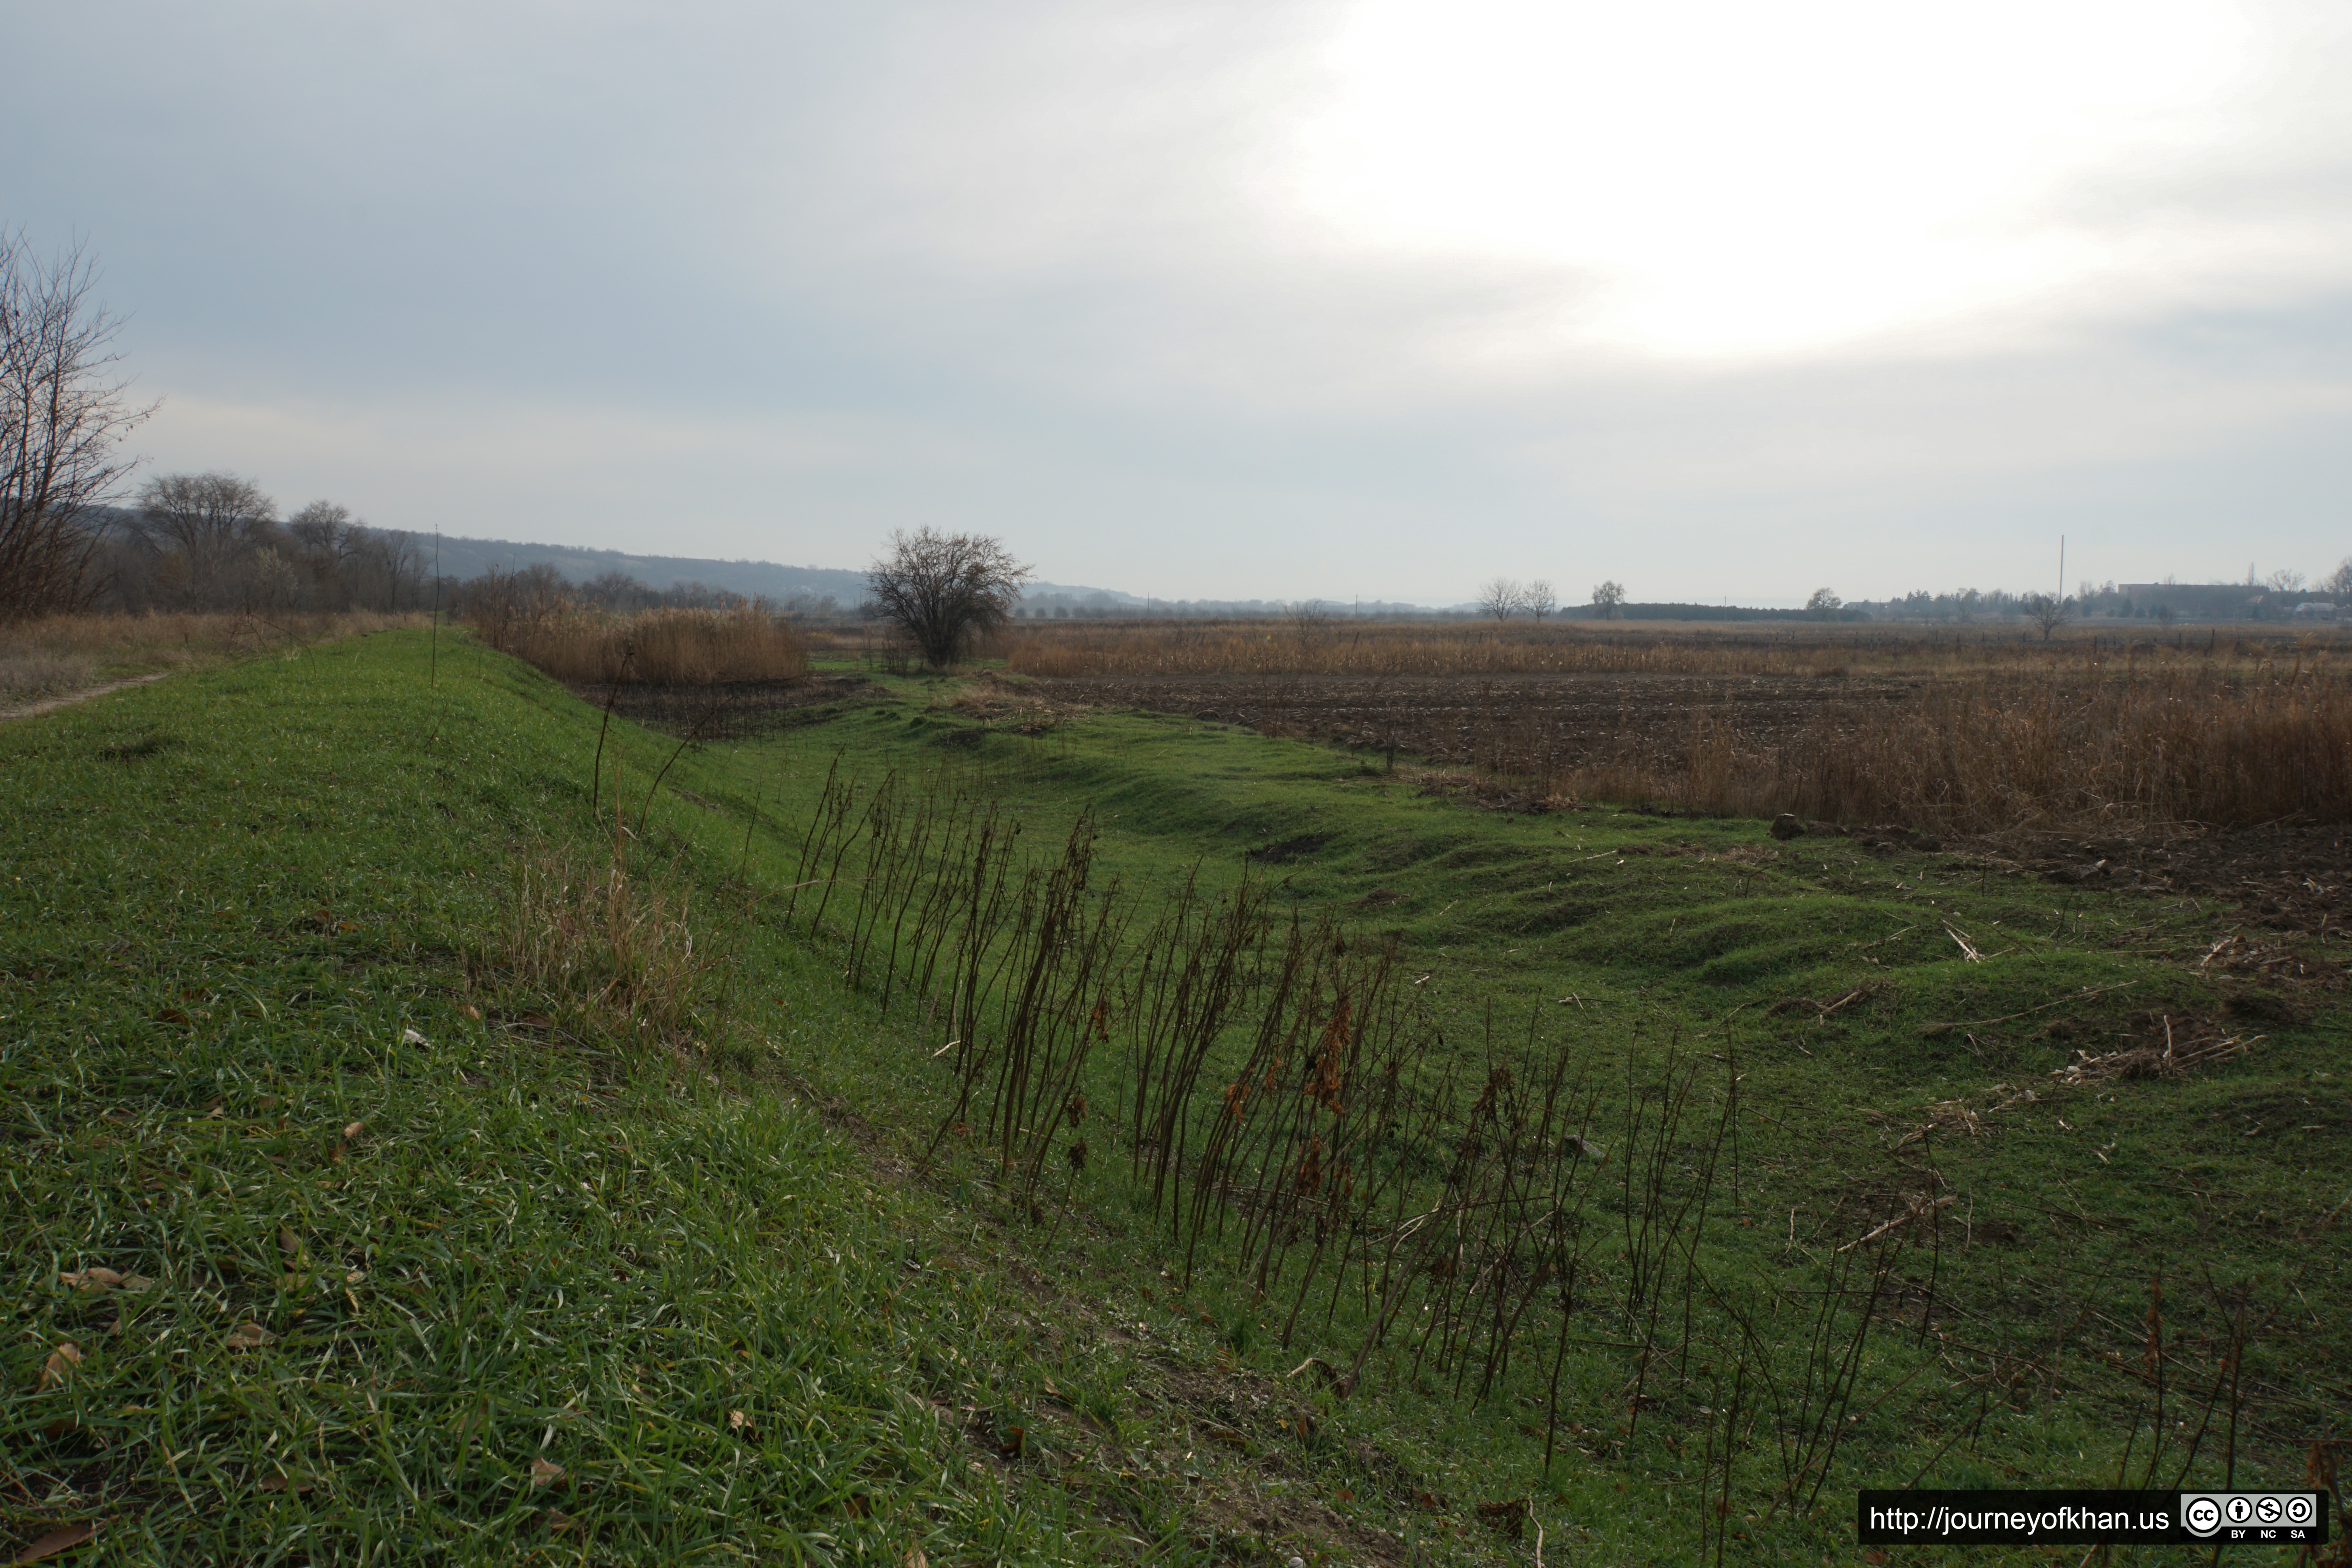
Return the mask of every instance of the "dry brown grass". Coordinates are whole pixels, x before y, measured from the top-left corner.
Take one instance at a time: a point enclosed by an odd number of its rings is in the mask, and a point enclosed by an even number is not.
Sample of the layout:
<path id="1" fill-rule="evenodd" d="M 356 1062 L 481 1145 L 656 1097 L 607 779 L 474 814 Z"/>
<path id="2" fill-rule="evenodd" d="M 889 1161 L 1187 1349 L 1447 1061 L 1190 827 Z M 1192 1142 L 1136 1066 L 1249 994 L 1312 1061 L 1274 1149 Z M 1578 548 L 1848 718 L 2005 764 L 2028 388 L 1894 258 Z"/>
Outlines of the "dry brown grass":
<path id="1" fill-rule="evenodd" d="M 332 614 L 189 614 L 53 616 L 16 622 L 0 628 L 0 705 L 71 692 L 117 677 L 200 666 L 270 650 L 396 627 L 425 626 L 426 616 L 350 612 Z"/>
<path id="2" fill-rule="evenodd" d="M 2127 626 L 2070 629 L 2045 643 L 2037 631 L 2012 626 L 1817 626 L 1552 623 L 1326 624 L 1305 627 L 1279 619 L 1023 626 L 1004 638 L 1007 668 L 1042 677 L 1205 675 L 1473 676 L 1515 674 L 1963 674 L 2101 666 L 2120 659 L 2249 670 L 2315 659 L 2352 647 L 2352 638 L 2289 629 L 2205 628 L 2164 632 Z"/>
<path id="3" fill-rule="evenodd" d="M 688 897 L 631 875 L 621 856 L 586 858 L 545 850 L 525 856 L 518 866 L 500 959 L 508 978 L 552 1003 L 566 1028 L 626 1042 L 679 1047 L 711 1037 L 720 1010 L 715 955 L 694 939 Z"/>
<path id="4" fill-rule="evenodd" d="M 1949 831 L 2194 823 L 2242 826 L 2286 820 L 2352 821 L 2352 680 L 2311 671 L 2242 679 L 2210 670 L 2078 680 L 2001 677 L 1927 683 L 1914 702 L 1831 710 L 1795 740 L 1764 744 L 1745 734 L 1727 710 L 1696 710 L 1684 736 L 1621 735 L 1618 758 L 1543 780 L 1549 792 L 1605 799 L 1639 800 L 1724 815 L 1779 815 L 1842 822 L 1897 822 Z"/>
<path id="5" fill-rule="evenodd" d="M 809 673 L 805 641 L 792 625 L 758 607 L 730 610 L 661 608 L 622 616 L 569 608 L 541 617 L 512 622 L 495 629 L 492 643 L 572 685 L 599 685 L 615 682 L 666 686 L 702 686 L 720 683 L 794 679 Z"/>

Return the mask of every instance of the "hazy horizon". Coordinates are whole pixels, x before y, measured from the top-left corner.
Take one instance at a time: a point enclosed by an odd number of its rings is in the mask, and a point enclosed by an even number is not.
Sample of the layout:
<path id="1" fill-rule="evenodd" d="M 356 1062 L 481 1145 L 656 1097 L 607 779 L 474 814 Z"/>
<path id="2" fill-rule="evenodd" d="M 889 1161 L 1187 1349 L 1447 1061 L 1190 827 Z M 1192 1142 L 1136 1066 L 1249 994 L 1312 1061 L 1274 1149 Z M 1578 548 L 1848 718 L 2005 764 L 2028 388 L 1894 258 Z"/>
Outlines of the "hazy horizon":
<path id="1" fill-rule="evenodd" d="M 0 217 L 46 252 L 79 238 L 101 259 L 127 368 L 163 407 L 134 444 L 154 468 L 247 473 L 289 507 L 329 496 L 383 526 L 653 553 L 863 565 L 893 527 L 993 531 L 1049 579 L 1171 597 L 1465 602 L 1491 575 L 1548 578 L 1573 604 L 1602 578 L 1706 602 L 2042 585 L 2084 581 L 2235 580 L 2284 566 L 2319 576 L 2352 551 L 2352 245 L 2351 12 L 2304 0 L 2175 0 L 1902 12 L 1847 0 L 1761 11 L 1720 0 L 1634 8 L 1476 0 L 1436 12 L 1384 1 L 1093 7 L 1030 0 L 960 6 L 371 5 L 323 12 L 238 0 L 203 10 L 106 0 L 13 15 L 7 35 L 27 69 L 0 110 Z"/>

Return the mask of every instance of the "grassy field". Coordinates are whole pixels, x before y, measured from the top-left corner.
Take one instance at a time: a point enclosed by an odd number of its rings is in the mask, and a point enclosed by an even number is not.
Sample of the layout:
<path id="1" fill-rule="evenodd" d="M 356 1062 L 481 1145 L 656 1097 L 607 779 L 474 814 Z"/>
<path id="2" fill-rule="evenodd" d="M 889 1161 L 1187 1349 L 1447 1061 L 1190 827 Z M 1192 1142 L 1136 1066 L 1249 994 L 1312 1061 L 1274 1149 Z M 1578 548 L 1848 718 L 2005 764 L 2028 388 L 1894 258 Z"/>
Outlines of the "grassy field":
<path id="1" fill-rule="evenodd" d="M 1988 860 L 1831 836 L 1775 843 L 1757 820 L 1501 810 L 1347 754 L 1178 716 L 1066 712 L 1013 680 L 877 679 L 760 738 L 682 749 L 484 649 L 397 631 L 177 678 L 0 731 L 10 801 L 0 1073 L 10 1121 L 8 1526 L 20 1542 L 94 1527 L 73 1560 L 1141 1562 L 1634 1562 L 1851 1560 L 1858 1486 L 2294 1482 L 2352 1408 L 2344 971 L 2327 942 L 2240 929 L 2232 911 L 2020 877 Z M 1185 1211 L 1152 1191 L 1207 1168 L 1118 1110 L 1158 1095 L 1205 1138 L 1233 1111 L 1253 1015 L 1234 1014 L 1188 1089 L 1145 1058 L 1141 973 L 1189 887 L 1199 909 L 1256 900 L 1255 962 L 1278 970 L 1285 933 L 1338 921 L 1356 1022 L 1414 1110 L 1362 1150 L 1361 1178 L 1418 1217 L 1381 1228 L 1324 1194 L 1304 1207 L 1297 1143 L 1276 1145 Z M 997 980 L 925 984 L 898 942 L 992 806 L 1039 902 L 1082 824 L 1087 874 L 1052 944 L 1005 918 L 976 939 L 992 963 L 1031 952 L 1077 1003 L 1051 1017 Z M 1487 1210 L 1538 1215 L 1557 1252 L 1462 1223 Z M 1459 1198 L 1481 1126 L 1511 1152 Z M 1458 1246 L 1399 1253 L 1421 1215 L 1456 1226 Z M 1541 1119 L 1480 1114 L 1559 1083 Z M 1100 939 L 1083 997 L 1062 957 Z"/>

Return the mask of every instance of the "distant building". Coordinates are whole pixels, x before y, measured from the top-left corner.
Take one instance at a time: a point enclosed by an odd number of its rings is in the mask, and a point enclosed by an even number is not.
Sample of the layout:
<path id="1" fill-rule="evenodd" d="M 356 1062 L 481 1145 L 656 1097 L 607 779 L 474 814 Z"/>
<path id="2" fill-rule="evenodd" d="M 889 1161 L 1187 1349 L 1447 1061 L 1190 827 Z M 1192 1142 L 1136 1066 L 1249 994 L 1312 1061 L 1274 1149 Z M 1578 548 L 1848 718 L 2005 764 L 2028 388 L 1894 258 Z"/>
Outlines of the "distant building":
<path id="1" fill-rule="evenodd" d="M 2292 613 L 2294 622 L 2336 622 L 2339 617 L 2338 606 L 2331 601 L 2306 601 L 2296 605 Z"/>

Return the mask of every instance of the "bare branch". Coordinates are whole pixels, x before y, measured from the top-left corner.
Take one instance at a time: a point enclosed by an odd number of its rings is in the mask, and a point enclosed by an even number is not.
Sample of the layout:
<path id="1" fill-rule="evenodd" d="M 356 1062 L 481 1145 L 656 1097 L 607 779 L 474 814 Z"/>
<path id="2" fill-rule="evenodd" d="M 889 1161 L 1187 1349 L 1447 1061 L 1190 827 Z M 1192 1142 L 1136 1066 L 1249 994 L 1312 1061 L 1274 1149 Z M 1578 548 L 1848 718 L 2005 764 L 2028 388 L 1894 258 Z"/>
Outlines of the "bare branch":
<path id="1" fill-rule="evenodd" d="M 112 342 L 121 323 L 92 300 L 96 265 L 79 247 L 69 248 L 46 263 L 32 255 L 21 233 L 0 232 L 0 621 L 86 605 L 98 588 L 91 563 L 100 533 L 89 513 L 116 490 L 134 465 L 119 452 L 122 437 L 154 410 L 127 401 L 128 382 L 115 376 Z"/>

